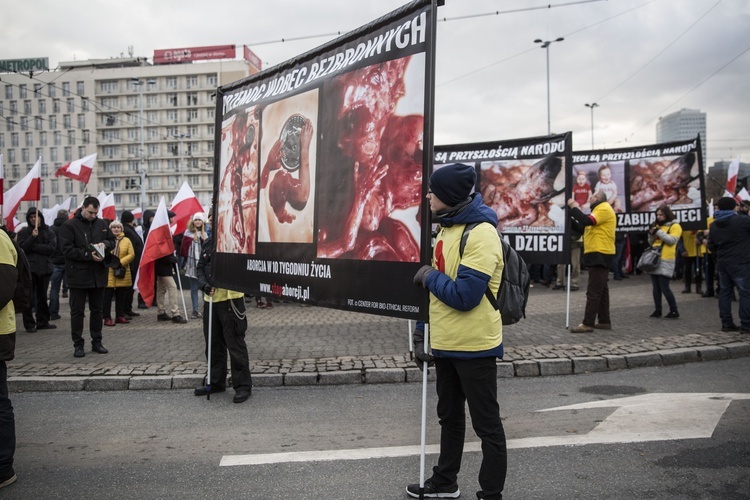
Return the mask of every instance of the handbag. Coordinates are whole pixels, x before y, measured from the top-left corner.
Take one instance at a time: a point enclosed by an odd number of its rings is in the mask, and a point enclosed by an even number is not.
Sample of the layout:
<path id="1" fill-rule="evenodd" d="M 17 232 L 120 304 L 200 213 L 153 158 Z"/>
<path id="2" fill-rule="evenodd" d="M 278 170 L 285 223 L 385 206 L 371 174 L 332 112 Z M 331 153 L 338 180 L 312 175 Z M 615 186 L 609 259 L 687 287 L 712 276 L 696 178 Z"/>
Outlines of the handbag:
<path id="1" fill-rule="evenodd" d="M 658 268 L 661 260 L 661 252 L 662 246 L 656 247 L 651 246 L 644 251 L 638 261 L 637 265 L 637 269 L 647 273 L 652 273 Z"/>
<path id="2" fill-rule="evenodd" d="M 121 279 L 125 278 L 126 274 L 126 268 L 121 266 L 119 267 L 118 267 L 113 270 L 113 274 L 115 278 Z"/>

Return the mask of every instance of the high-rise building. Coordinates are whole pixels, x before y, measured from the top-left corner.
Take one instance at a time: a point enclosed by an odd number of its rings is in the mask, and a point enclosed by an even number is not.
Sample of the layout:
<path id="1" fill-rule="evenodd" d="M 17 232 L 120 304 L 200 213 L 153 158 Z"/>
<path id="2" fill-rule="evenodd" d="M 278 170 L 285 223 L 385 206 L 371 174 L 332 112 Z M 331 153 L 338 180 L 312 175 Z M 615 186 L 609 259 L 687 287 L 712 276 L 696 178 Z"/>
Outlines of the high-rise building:
<path id="1" fill-rule="evenodd" d="M 656 127 L 656 137 L 657 143 L 688 140 L 693 139 L 700 134 L 702 151 L 703 169 L 709 168 L 706 162 L 707 157 L 706 128 L 706 114 L 698 110 L 682 108 L 681 110 L 659 118 Z"/>
<path id="2" fill-rule="evenodd" d="M 204 207 L 210 206 L 213 189 L 213 174 L 217 87 L 241 79 L 259 71 L 259 61 L 225 60 L 168 64 L 150 64 L 143 58 L 130 56 L 109 59 L 61 62 L 57 70 L 30 75 L 15 73 L 3 74 L 0 90 L 0 152 L 4 157 L 6 191 L 29 172 L 38 158 L 42 158 L 42 186 L 40 206 L 47 209 L 71 195 L 76 207 L 85 195 L 96 195 L 101 192 L 113 193 L 117 211 L 141 207 L 142 177 L 146 183 L 144 209 L 155 209 L 163 195 L 169 204 L 185 179 Z M 88 185 L 63 177 L 53 176 L 60 166 L 98 152 L 96 165 Z M 17 214 L 24 214 L 31 202 L 23 202 Z"/>

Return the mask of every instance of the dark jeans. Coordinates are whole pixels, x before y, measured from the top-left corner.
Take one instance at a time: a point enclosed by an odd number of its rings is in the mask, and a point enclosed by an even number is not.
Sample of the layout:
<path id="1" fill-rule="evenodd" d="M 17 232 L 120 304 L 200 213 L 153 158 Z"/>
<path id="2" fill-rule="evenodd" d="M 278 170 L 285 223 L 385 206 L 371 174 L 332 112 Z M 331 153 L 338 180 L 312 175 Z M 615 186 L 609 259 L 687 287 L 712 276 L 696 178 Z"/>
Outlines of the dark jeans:
<path id="1" fill-rule="evenodd" d="M 245 312 L 244 297 L 230 301 L 214 302 L 211 327 L 211 374 L 210 385 L 214 388 L 225 388 L 227 373 L 227 351 L 229 351 L 232 385 L 235 390 L 242 389 L 250 390 L 252 383 L 247 346 L 245 340 L 245 333 L 247 329 L 247 320 L 238 318 L 231 306 L 230 302 L 234 303 L 235 308 L 241 313 Z M 208 355 L 209 302 L 205 302 L 204 306 L 203 321 L 204 336 L 206 343 L 206 355 Z"/>
<path id="2" fill-rule="evenodd" d="M 696 292 L 700 291 L 702 280 L 701 263 L 700 265 L 701 258 L 696 256 L 697 257 L 683 257 L 684 268 L 683 271 L 685 289 L 690 290 L 692 282 L 694 281 L 696 285 Z"/>
<path id="3" fill-rule="evenodd" d="M 41 275 L 32 274 L 33 290 L 34 300 L 35 304 L 30 306 L 23 311 L 23 324 L 26 329 L 40 325 L 45 325 L 49 323 L 50 315 L 47 299 L 47 292 L 51 274 Z M 36 319 L 33 313 L 36 312 Z"/>
<path id="4" fill-rule="evenodd" d="M 103 315 L 102 311 L 104 296 L 104 288 L 91 288 L 85 289 L 69 288 L 69 301 L 71 313 L 71 334 L 74 346 L 84 347 L 83 331 L 86 302 L 88 298 L 90 316 L 89 323 L 89 327 L 92 344 L 101 344 L 102 338 Z"/>
<path id="5" fill-rule="evenodd" d="M 655 307 L 655 312 L 662 313 L 662 294 L 666 299 L 671 313 L 672 312 L 677 312 L 677 307 L 675 297 L 670 288 L 670 278 L 665 276 L 651 274 L 653 296 Z"/>
<path id="6" fill-rule="evenodd" d="M 720 285 L 719 296 L 718 294 L 720 316 L 723 327 L 734 324 L 731 307 L 733 291 L 733 286 L 737 286 L 738 292 L 740 325 L 743 330 L 750 330 L 750 264 L 730 264 L 722 261 L 718 268 Z"/>
<path id="7" fill-rule="evenodd" d="M 709 295 L 715 295 L 715 262 L 713 254 L 706 253 L 704 257 L 705 263 L 706 289 L 706 293 Z"/>
<path id="8" fill-rule="evenodd" d="M 583 324 L 592 327 L 596 324 L 597 316 L 599 323 L 606 324 L 610 324 L 610 306 L 608 283 L 609 269 L 603 266 L 591 266 L 588 271 L 589 277 L 586 294 L 587 299 L 585 309 Z"/>
<path id="9" fill-rule="evenodd" d="M 0 477 L 2 477 L 12 470 L 16 445 L 15 424 L 14 411 L 9 396 L 7 382 L 7 365 L 5 361 L 0 361 Z"/>
<path id="10" fill-rule="evenodd" d="M 115 298 L 115 311 L 116 317 L 124 317 L 126 309 L 126 298 L 128 290 L 132 290 L 132 288 L 126 287 L 107 287 L 104 292 L 103 307 L 103 318 L 108 319 L 112 319 L 111 312 L 112 299 Z"/>
<path id="11" fill-rule="evenodd" d="M 624 250 L 626 246 L 626 241 L 624 238 L 620 241 L 616 241 L 615 246 L 616 252 L 611 266 L 611 270 L 614 278 L 623 278 L 624 276 L 623 268 Z"/>
<path id="12" fill-rule="evenodd" d="M 496 357 L 470 359 L 436 358 L 435 365 L 437 378 L 436 389 L 438 397 L 437 412 L 441 428 L 440 453 L 437 466 L 433 467 L 433 480 L 437 485 L 446 486 L 455 483 L 461 464 L 465 438 L 466 423 L 465 406 L 467 401 L 474 431 L 482 441 L 482 461 L 479 472 L 478 481 L 483 493 L 483 498 L 493 500 L 502 498 L 507 469 L 507 454 L 505 434 L 499 413 L 499 406 L 497 400 L 497 374 Z"/>
<path id="13" fill-rule="evenodd" d="M 49 307 L 50 316 L 59 314 L 59 299 L 61 286 L 66 282 L 64 269 L 64 265 L 54 265 L 52 274 L 50 278 Z"/>

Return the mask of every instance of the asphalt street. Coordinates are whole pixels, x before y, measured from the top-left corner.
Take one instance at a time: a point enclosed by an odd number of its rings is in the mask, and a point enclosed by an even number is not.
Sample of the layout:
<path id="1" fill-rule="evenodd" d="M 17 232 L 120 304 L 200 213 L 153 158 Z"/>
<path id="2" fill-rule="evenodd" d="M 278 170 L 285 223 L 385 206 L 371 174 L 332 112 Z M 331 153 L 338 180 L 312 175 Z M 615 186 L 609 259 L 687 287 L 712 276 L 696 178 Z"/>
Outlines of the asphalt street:
<path id="1" fill-rule="evenodd" d="M 213 395 L 210 401 L 193 396 L 190 390 L 43 392 L 13 394 L 19 433 L 15 466 L 20 480 L 0 493 L 8 499 L 192 498 L 315 499 L 403 499 L 405 485 L 419 479 L 420 384 L 352 384 L 314 387 L 259 387 L 246 404 L 232 404 L 231 393 Z M 509 470 L 505 497 L 522 499 L 681 498 L 730 499 L 748 498 L 750 478 L 750 357 L 736 359 L 557 377 L 517 377 L 500 380 L 498 392 L 509 446 Z M 469 430 L 463 467 L 458 479 L 464 498 L 474 498 L 479 460 L 475 435 Z M 434 447 L 438 440 L 434 386 L 429 383 L 427 445 Z M 254 459 L 259 465 L 226 465 L 228 460 Z M 436 456 L 427 454 L 428 471 Z"/>

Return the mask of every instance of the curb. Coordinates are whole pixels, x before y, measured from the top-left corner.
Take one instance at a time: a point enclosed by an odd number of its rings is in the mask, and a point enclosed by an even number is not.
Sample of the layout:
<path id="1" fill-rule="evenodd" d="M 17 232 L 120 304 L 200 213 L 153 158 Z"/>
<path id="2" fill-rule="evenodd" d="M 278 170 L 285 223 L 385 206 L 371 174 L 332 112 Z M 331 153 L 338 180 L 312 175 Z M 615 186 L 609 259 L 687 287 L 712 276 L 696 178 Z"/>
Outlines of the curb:
<path id="1" fill-rule="evenodd" d="M 647 367 L 668 366 L 698 362 L 726 360 L 750 356 L 750 342 L 739 341 L 721 345 L 701 346 L 693 348 L 675 348 L 619 355 L 606 354 L 593 356 L 547 359 L 534 359 L 498 362 L 498 378 L 571 375 Z M 100 391 L 192 389 L 202 384 L 204 378 L 201 374 L 179 375 L 95 376 L 13 376 L 8 378 L 9 392 Z M 369 384 L 420 383 L 423 378 L 422 372 L 414 366 L 393 368 L 365 367 L 359 369 L 279 373 L 253 373 L 253 385 L 257 387 L 306 386 Z M 428 381 L 435 381 L 435 370 L 429 370 Z"/>

